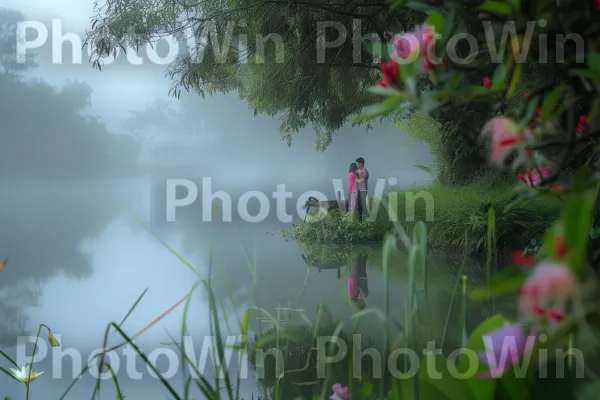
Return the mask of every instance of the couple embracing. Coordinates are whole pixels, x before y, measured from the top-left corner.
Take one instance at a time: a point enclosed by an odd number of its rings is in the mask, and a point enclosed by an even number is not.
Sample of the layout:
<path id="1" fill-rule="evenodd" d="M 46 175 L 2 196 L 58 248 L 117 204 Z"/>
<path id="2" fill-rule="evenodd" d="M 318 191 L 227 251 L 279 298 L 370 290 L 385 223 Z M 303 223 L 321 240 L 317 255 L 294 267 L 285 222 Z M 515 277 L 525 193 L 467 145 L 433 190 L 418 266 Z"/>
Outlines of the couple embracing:
<path id="1" fill-rule="evenodd" d="M 365 167 L 365 162 L 364 158 L 360 157 L 356 161 L 350 164 L 348 179 L 348 189 L 349 193 L 348 212 L 357 212 L 358 214 L 359 221 L 368 217 L 368 211 L 367 200 L 369 175 L 368 171 Z"/>

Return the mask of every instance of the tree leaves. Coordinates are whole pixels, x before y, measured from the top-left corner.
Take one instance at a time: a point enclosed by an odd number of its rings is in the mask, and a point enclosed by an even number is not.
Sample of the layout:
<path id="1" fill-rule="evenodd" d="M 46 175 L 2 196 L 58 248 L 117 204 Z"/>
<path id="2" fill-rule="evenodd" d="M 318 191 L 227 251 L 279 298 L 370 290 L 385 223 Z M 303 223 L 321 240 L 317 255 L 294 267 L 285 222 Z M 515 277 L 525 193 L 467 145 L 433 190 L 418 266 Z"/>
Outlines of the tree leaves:
<path id="1" fill-rule="evenodd" d="M 555 87 L 552 91 L 546 98 L 543 103 L 542 107 L 542 111 L 541 115 L 542 119 L 549 119 L 558 103 L 561 98 L 566 90 L 568 86 L 562 84 Z"/>
<path id="2" fill-rule="evenodd" d="M 499 1 L 487 1 L 477 9 L 481 11 L 488 12 L 500 16 L 511 16 L 515 11 L 514 7 L 510 3 Z"/>

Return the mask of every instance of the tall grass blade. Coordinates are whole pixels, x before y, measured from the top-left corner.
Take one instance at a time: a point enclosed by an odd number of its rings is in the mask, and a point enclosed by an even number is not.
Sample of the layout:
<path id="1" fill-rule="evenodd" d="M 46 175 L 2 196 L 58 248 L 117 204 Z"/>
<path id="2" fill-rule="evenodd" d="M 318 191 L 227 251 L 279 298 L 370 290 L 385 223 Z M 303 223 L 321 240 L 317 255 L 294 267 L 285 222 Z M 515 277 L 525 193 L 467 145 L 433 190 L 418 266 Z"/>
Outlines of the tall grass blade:
<path id="1" fill-rule="evenodd" d="M 149 288 L 146 288 L 141 294 L 132 306 L 128 311 L 122 320 L 119 324 L 120 327 L 124 326 L 123 325 L 129 317 L 140 302 L 147 292 Z"/>
<path id="2" fill-rule="evenodd" d="M 149 360 L 145 354 L 133 341 L 134 340 L 125 334 L 125 332 L 114 322 L 109 325 L 117 330 L 117 331 L 125 341 L 125 343 L 129 343 L 136 352 L 144 362 L 156 375 L 160 380 L 163 385 L 169 392 L 174 398 L 174 400 L 183 400 L 180 395 L 176 392 L 169 382 L 164 378 L 160 372 Z"/>
<path id="3" fill-rule="evenodd" d="M 234 399 L 233 391 L 227 363 L 225 359 L 225 352 L 222 340 L 222 336 L 216 302 L 214 293 L 209 284 L 207 288 L 209 299 L 209 306 L 212 322 L 214 329 L 214 338 L 216 343 L 219 366 L 223 369 L 225 384 L 227 387 L 227 391 L 230 399 Z M 215 379 L 219 379 L 219 373 Z"/>
<path id="4" fill-rule="evenodd" d="M 180 351 L 182 355 L 186 353 L 185 344 L 184 340 L 188 333 L 187 318 L 191 301 L 192 296 L 195 291 L 198 287 L 200 283 L 196 282 L 193 286 L 188 294 L 184 305 L 183 312 L 181 327 L 180 338 Z M 186 378 L 185 365 L 185 359 L 186 358 L 182 357 L 181 364 L 182 371 L 184 382 Z M 184 390 L 185 392 L 185 385 Z"/>
<path id="5" fill-rule="evenodd" d="M 194 361 L 190 359 L 185 348 L 184 349 L 183 344 L 181 344 L 183 351 L 182 350 L 183 359 L 189 364 L 193 371 L 196 378 L 200 381 L 196 381 L 196 385 L 198 388 L 204 395 L 208 399 L 213 399 L 218 398 L 217 391 L 215 388 L 213 388 L 201 372 L 199 371 L 197 366 Z M 175 342 L 175 338 L 170 335 L 171 339 Z M 188 381 L 192 382 L 191 381 L 191 377 L 188 377 Z M 190 389 L 184 389 L 184 392 Z"/>
<path id="6" fill-rule="evenodd" d="M 14 367 L 19 368 L 19 367 L 15 361 L 3 351 L 1 349 L 0 351 L 0 355 L 12 364 Z"/>
<path id="7" fill-rule="evenodd" d="M 191 271 L 200 278 L 202 278 L 197 270 L 183 257 L 163 240 L 157 235 L 150 230 L 140 218 L 134 217 L 137 223 L 150 233 L 150 234 L 175 256 Z"/>
<path id="8" fill-rule="evenodd" d="M 440 349 L 444 349 L 445 340 L 447 333 L 449 323 L 453 309 L 455 299 L 462 282 L 462 273 L 466 265 L 468 257 L 469 251 L 469 245 L 468 234 L 469 233 L 465 232 L 465 242 L 463 260 L 460 269 L 457 274 L 455 286 L 453 291 L 448 310 L 442 333 Z"/>
<path id="9" fill-rule="evenodd" d="M 2 372 L 14 380 L 20 383 L 21 383 L 12 373 L 3 367 L 0 367 L 0 371 Z"/>
<path id="10" fill-rule="evenodd" d="M 92 398 L 95 398 L 95 394 L 100 395 L 101 377 L 102 368 L 103 368 L 106 354 L 130 343 L 126 341 L 107 350 L 108 337 L 110 332 L 110 326 L 116 326 L 115 322 L 111 322 L 106 328 L 104 337 L 104 341 L 102 349 L 104 349 L 104 351 L 98 355 L 100 357 L 100 361 L 98 365 L 98 376 L 96 384 Z M 138 337 L 144 333 L 163 319 L 183 303 L 189 297 L 186 295 L 174 305 L 154 320 L 130 339 L 133 340 Z M 119 330 L 121 329 L 119 326 Z"/>
<path id="11" fill-rule="evenodd" d="M 109 364 L 105 364 L 110 373 L 112 378 L 115 385 L 115 389 L 117 394 L 117 400 L 123 400 L 126 398 L 121 390 L 116 374 L 113 368 Z"/>
<path id="12" fill-rule="evenodd" d="M 244 318 L 242 324 L 241 330 L 242 340 L 239 358 L 240 366 L 247 347 L 247 337 L 249 325 L 250 309 L 247 309 L 244 314 Z M 239 395 L 241 378 L 241 374 L 238 372 L 236 380 L 236 391 L 234 399 L 238 399 Z"/>
<path id="13" fill-rule="evenodd" d="M 466 275 L 462 275 L 462 293 L 461 316 L 460 324 L 461 331 L 462 347 L 466 349 L 467 341 L 468 341 L 467 322 L 467 279 L 468 279 Z"/>
<path id="14" fill-rule="evenodd" d="M 495 252 L 496 234 L 496 216 L 495 209 L 491 206 L 488 210 L 488 224 L 487 235 L 486 248 L 487 252 L 486 263 L 486 285 L 488 292 L 490 289 L 492 274 L 492 268 L 493 260 Z M 489 299 L 488 302 L 489 305 Z"/>
<path id="15" fill-rule="evenodd" d="M 387 324 L 389 320 L 389 270 L 391 262 L 391 257 L 392 253 L 395 253 L 396 247 L 396 239 L 394 234 L 388 234 L 383 247 L 383 286 L 384 284 L 383 293 L 383 314 L 384 318 L 383 325 L 384 329 L 383 348 L 383 354 L 387 358 L 389 342 L 389 330 Z M 385 395 L 386 375 L 384 374 L 380 382 L 379 397 L 383 399 Z"/>
<path id="16" fill-rule="evenodd" d="M 408 324 L 408 338 L 409 348 L 414 351 L 416 347 L 415 316 L 415 312 L 417 308 L 416 295 L 416 281 L 417 257 L 420 250 L 418 246 L 411 246 L 409 253 L 408 267 L 409 269 L 409 279 L 408 296 L 407 307 L 409 311 L 409 316 L 407 320 Z M 415 374 L 413 378 L 413 385 L 414 389 L 413 396 L 413 400 L 418 400 L 419 396 L 419 387 L 418 374 Z"/>

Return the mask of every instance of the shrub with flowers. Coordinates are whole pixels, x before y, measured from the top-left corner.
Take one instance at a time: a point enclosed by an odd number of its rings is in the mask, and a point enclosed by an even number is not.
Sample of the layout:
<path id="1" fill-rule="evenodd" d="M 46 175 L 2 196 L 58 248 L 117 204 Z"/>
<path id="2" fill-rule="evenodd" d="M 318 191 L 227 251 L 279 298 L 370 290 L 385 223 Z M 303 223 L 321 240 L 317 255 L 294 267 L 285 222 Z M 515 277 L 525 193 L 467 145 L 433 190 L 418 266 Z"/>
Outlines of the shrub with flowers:
<path id="1" fill-rule="evenodd" d="M 403 110 L 418 110 L 428 114 L 447 104 L 492 103 L 496 110 L 481 128 L 480 145 L 487 149 L 489 165 L 514 175 L 519 194 L 515 201 L 536 196 L 559 196 L 565 201 L 562 216 L 545 234 L 544 243 L 535 258 L 516 249 L 512 265 L 489 279 L 486 286 L 471 291 L 470 298 L 488 301 L 498 296 L 516 296 L 518 305 L 516 322 L 497 314 L 483 323 L 467 339 L 466 348 L 476 351 L 482 362 L 475 378 L 460 380 L 447 373 L 438 381 L 419 375 L 419 386 L 401 383 L 402 398 L 493 399 L 577 398 L 597 398 L 599 386 L 589 381 L 597 374 L 577 357 L 569 357 L 563 377 L 552 369 L 563 362 L 556 355 L 567 349 L 592 357 L 600 344 L 598 275 L 590 258 L 590 232 L 594 226 L 598 187 L 597 148 L 600 129 L 600 2 L 593 0 L 519 0 L 478 2 L 479 17 L 472 21 L 465 18 L 465 3 L 456 1 L 414 1 L 394 0 L 397 13 L 405 7 L 426 11 L 428 19 L 412 31 L 397 34 L 390 43 L 372 43 L 371 50 L 382 59 L 381 78 L 371 90 L 383 98 L 382 102 L 365 109 L 358 122 Z M 524 63 L 545 63 L 546 81 L 534 88 L 524 77 Z M 477 85 L 469 85 L 469 75 L 495 64 L 495 72 Z M 457 44 L 469 40 L 469 54 L 458 56 Z M 457 369 L 464 372 L 470 366 L 467 357 L 459 356 Z M 518 96 L 522 105 L 513 111 L 506 106 Z M 427 90 L 423 89 L 423 80 L 427 81 Z"/>

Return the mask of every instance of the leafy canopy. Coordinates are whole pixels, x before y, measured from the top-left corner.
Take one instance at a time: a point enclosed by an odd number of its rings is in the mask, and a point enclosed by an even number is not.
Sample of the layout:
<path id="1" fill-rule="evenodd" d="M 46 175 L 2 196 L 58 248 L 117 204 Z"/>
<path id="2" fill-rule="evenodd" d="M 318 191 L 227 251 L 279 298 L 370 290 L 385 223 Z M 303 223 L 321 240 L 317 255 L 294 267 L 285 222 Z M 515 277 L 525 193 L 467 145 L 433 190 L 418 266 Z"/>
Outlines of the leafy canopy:
<path id="1" fill-rule="evenodd" d="M 291 145 L 294 135 L 307 126 L 314 127 L 317 137 L 316 148 L 324 151 L 332 140 L 332 135 L 345 124 L 364 106 L 373 102 L 373 96 L 366 90 L 380 69 L 375 56 L 365 51 L 358 34 L 353 36 L 353 29 L 359 26 L 362 36 L 387 40 L 393 33 L 407 29 L 425 16 L 418 11 L 389 12 L 389 4 L 381 0 L 365 0 L 347 3 L 331 0 L 312 2 L 284 0 L 251 0 L 203 1 L 139 0 L 124 2 L 117 0 L 108 0 L 105 6 L 99 7 L 88 40 L 94 42 L 96 51 L 92 59 L 98 67 L 102 66 L 100 58 L 113 53 L 118 46 L 142 46 L 173 34 L 179 39 L 186 42 L 188 51 L 181 51 L 177 58 L 167 69 L 174 82 L 171 94 L 178 96 L 182 90 L 193 90 L 202 95 L 235 91 L 255 112 L 281 117 L 281 137 Z M 325 50 L 319 40 L 323 35 L 329 43 L 341 39 L 340 45 Z M 328 25 L 340 28 L 319 28 Z"/>

